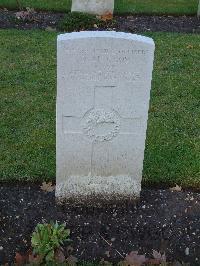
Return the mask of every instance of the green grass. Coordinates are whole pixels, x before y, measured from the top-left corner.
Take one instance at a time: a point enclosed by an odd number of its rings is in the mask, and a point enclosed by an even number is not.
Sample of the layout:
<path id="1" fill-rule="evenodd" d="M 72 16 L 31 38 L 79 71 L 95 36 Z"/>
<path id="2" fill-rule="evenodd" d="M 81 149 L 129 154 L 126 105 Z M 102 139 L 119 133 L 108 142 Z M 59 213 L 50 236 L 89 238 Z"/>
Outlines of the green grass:
<path id="1" fill-rule="evenodd" d="M 198 0 L 118 0 L 117 2 L 116 0 L 115 11 L 117 13 L 132 13 L 159 14 L 197 14 Z"/>
<path id="2" fill-rule="evenodd" d="M 140 13 L 153 14 L 151 13 L 160 14 L 197 14 L 198 0 L 115 0 L 115 13 Z M 26 7 L 31 7 L 42 10 L 46 10 L 63 11 L 61 12 L 69 11 L 71 6 L 71 0 L 20 0 L 21 6 Z M 0 7 L 6 7 L 10 9 L 16 9 L 17 7 L 16 0 L 0 0 Z"/>
<path id="3" fill-rule="evenodd" d="M 25 180 L 53 180 L 55 176 L 55 129 L 56 73 L 56 33 L 41 31 L 0 30 L 0 59 L 1 63 L 0 74 L 0 106 L 1 110 L 0 123 L 0 180 L 4 181 Z M 156 53 L 151 97 L 151 101 L 144 167 L 144 180 L 146 184 L 163 184 L 172 185 L 176 183 L 186 186 L 200 187 L 200 94 L 199 86 L 200 82 L 200 66 L 199 62 L 200 54 L 200 35 L 190 34 L 160 33 L 147 33 L 153 37 L 156 43 Z"/>

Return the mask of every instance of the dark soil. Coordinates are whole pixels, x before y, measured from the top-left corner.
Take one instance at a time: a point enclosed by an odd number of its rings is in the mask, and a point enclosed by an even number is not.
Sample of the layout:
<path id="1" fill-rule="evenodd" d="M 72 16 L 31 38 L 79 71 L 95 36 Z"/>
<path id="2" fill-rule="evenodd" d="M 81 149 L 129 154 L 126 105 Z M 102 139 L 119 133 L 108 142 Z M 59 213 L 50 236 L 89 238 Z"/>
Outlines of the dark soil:
<path id="1" fill-rule="evenodd" d="M 47 193 L 41 190 L 39 186 L 35 185 L 4 185 L 0 186 L 0 263 L 7 261 L 12 262 L 16 252 L 25 253 L 30 247 L 30 236 L 34 229 L 37 223 L 54 221 L 65 222 L 67 228 L 71 229 L 71 236 L 74 256 L 81 260 L 99 261 L 103 258 L 113 262 L 121 260 L 120 253 L 124 256 L 128 253 L 134 250 L 138 250 L 140 254 L 152 255 L 152 250 L 158 250 L 166 253 L 168 260 L 178 260 L 186 262 L 190 262 L 192 266 L 196 265 L 200 265 L 200 194 L 193 192 L 181 192 L 166 190 L 157 190 L 143 189 L 140 200 L 135 204 L 126 207 L 112 206 L 101 208 L 89 208 L 85 207 L 79 208 L 56 206 L 54 192 Z M 112 247 L 106 242 L 112 243 Z"/>
<path id="2" fill-rule="evenodd" d="M 117 26 L 121 31 L 136 32 L 152 31 L 153 32 L 155 31 L 170 32 L 195 33 L 200 33 L 200 21 L 197 17 L 181 16 L 176 17 L 172 16 L 129 16 L 127 17 L 118 17 L 117 20 Z"/>
<path id="3" fill-rule="evenodd" d="M 51 27 L 52 29 L 56 29 L 57 25 L 60 20 L 64 18 L 64 14 L 60 13 L 44 12 L 36 12 L 29 21 L 24 21 L 20 19 L 17 19 L 16 14 L 17 11 L 12 11 L 4 10 L 0 9 L 0 28 L 6 29 L 7 28 L 26 29 L 46 29 L 47 27 Z"/>
<path id="4" fill-rule="evenodd" d="M 197 17 L 193 16 L 152 16 L 137 15 L 133 16 L 115 16 L 116 23 L 111 29 L 118 31 L 133 32 L 137 33 L 138 32 L 154 31 L 175 32 L 196 33 L 200 33 L 200 21 Z M 35 12 L 33 16 L 29 21 L 25 21 L 17 19 L 15 15 L 17 11 L 9 11 L 1 8 L 0 13 L 0 28 L 6 28 L 29 29 L 37 29 L 56 30 L 60 21 L 63 19 L 66 14 L 62 13 L 42 12 Z M 97 28 L 91 29 L 89 30 L 97 30 Z M 108 26 L 109 30 L 111 28 Z"/>

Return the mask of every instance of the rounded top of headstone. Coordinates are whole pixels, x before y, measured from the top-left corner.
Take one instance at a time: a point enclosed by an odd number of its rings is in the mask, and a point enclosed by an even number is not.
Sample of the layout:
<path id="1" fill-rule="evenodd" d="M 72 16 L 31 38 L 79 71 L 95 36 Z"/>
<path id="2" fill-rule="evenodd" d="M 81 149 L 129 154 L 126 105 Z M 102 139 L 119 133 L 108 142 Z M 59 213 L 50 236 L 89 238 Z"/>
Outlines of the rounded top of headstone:
<path id="1" fill-rule="evenodd" d="M 57 40 L 60 41 L 70 40 L 88 38 L 108 38 L 123 39 L 141 42 L 151 45 L 155 46 L 153 39 L 145 36 L 134 34 L 122 32 L 108 31 L 82 31 L 80 32 L 75 32 L 62 34 L 58 35 L 58 36 Z"/>

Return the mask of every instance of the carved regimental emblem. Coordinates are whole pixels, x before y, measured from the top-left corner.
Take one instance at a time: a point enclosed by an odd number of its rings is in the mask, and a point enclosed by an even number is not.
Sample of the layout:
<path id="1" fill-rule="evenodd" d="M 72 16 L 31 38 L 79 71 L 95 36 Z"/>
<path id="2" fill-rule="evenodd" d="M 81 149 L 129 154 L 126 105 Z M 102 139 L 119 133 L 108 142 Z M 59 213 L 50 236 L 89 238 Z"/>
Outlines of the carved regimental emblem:
<path id="1" fill-rule="evenodd" d="M 108 141 L 112 139 L 118 135 L 120 127 L 120 118 L 116 111 L 112 110 L 98 109 L 94 108 L 85 113 L 82 122 L 82 128 L 85 135 L 93 141 L 98 142 Z"/>

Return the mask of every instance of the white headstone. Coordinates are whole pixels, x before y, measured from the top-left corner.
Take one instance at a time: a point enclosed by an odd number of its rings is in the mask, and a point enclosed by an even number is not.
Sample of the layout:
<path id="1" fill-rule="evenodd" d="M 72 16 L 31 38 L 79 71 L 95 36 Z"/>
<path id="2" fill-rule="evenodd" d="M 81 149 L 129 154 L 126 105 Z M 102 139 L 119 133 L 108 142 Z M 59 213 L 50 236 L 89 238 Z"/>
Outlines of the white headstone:
<path id="1" fill-rule="evenodd" d="M 108 32 L 80 32 L 63 34 L 58 36 L 57 111 L 57 175 L 56 196 L 61 200 L 72 200 L 79 203 L 86 201 L 91 204 L 95 200 L 121 200 L 132 199 L 140 195 L 146 134 L 154 53 L 154 41 L 150 38 L 126 33 Z"/>
<path id="2" fill-rule="evenodd" d="M 75 11 L 79 12 L 95 14 L 100 15 L 106 14 L 110 13 L 113 14 L 114 6 L 114 0 L 72 0 L 72 6 L 71 10 L 72 12 Z"/>

